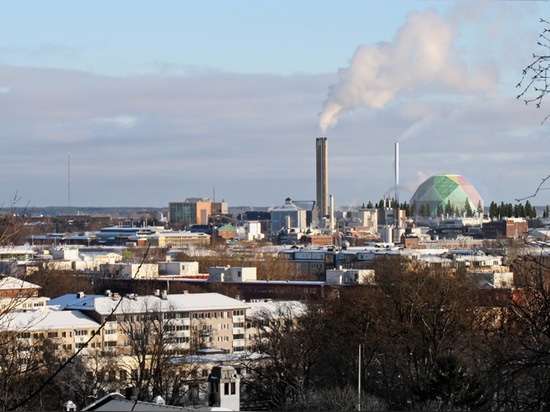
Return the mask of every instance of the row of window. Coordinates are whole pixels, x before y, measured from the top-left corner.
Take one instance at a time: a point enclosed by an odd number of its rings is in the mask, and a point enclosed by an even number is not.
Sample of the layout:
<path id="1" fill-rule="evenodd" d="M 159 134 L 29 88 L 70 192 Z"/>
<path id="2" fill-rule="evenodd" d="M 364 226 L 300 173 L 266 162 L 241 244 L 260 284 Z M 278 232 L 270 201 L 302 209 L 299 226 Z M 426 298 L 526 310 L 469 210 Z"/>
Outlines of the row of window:
<path id="1" fill-rule="evenodd" d="M 62 337 L 63 338 L 68 338 L 66 337 L 73 338 L 73 331 L 63 331 L 60 333 L 57 331 L 53 331 L 51 332 L 47 332 L 47 334 L 40 332 L 31 333 L 29 332 L 21 332 L 16 336 L 20 339 L 30 339 L 31 337 L 34 339 L 43 339 L 46 337 L 50 339 Z M 74 336 L 88 336 L 89 332 L 88 330 L 74 330 Z M 115 331 L 112 333 L 116 333 L 116 329 Z"/>
<path id="2" fill-rule="evenodd" d="M 190 338 L 188 337 L 172 337 L 167 339 L 167 343 L 170 344 L 177 344 L 188 343 L 190 342 Z"/>
<path id="3" fill-rule="evenodd" d="M 193 313 L 192 317 L 195 319 L 216 318 L 227 318 L 229 317 L 229 313 L 228 311 L 225 311 L 221 312 L 203 312 Z"/>
<path id="4" fill-rule="evenodd" d="M 177 319 L 184 318 L 182 319 L 189 318 L 189 312 L 168 312 L 164 314 L 164 319 Z"/>
<path id="5" fill-rule="evenodd" d="M 190 329 L 189 325 L 166 325 L 165 327 L 165 331 L 169 332 L 182 331 L 187 331 Z"/>

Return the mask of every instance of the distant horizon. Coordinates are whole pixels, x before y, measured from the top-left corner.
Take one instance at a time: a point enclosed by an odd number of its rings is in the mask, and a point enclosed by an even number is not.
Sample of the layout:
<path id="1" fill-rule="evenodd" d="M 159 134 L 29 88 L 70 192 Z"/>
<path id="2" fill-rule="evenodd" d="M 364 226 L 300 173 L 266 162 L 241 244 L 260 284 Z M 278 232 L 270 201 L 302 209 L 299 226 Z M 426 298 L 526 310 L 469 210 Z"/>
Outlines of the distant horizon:
<path id="1" fill-rule="evenodd" d="M 131 212 L 168 211 L 168 206 L 82 206 L 35 206 L 34 208 L 16 207 L 14 212 L 17 214 L 25 214 L 21 212 L 30 211 L 30 217 L 40 217 L 31 212 L 50 212 L 57 210 L 61 213 L 53 214 L 48 213 L 47 216 L 68 216 L 73 215 L 72 213 L 62 214 L 62 212 L 69 210 L 78 213 L 79 211 L 92 210 L 114 210 Z M 274 206 L 260 206 L 240 205 L 236 206 L 228 205 L 228 209 L 241 210 L 249 209 L 250 210 L 267 211 Z M 534 204 L 528 199 L 527 199 L 537 211 L 544 211 L 548 205 L 538 205 Z M 352 210 L 354 207 L 348 205 L 344 205 L 337 208 L 338 211 Z M 489 210 L 490 201 L 489 204 L 484 204 L 484 213 Z M 0 209 L 0 214 L 5 213 L 7 211 L 5 207 L 4 210 Z M 523 201 L 517 203 L 523 205 L 527 202 Z M 495 202 L 500 206 L 501 201 Z M 370 201 L 375 204 L 379 201 Z M 355 207 L 357 210 L 359 207 Z"/>

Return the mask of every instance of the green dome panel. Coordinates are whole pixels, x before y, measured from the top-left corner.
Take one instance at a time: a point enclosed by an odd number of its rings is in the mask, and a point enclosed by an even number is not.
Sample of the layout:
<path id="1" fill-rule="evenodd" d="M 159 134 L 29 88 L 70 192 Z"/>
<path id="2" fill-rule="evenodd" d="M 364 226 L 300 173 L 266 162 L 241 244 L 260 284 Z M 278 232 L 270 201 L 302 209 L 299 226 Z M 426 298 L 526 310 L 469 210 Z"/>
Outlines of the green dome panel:
<path id="1" fill-rule="evenodd" d="M 418 187 L 411 199 L 410 204 L 415 206 L 415 211 L 418 214 L 422 207 L 429 207 L 432 216 L 436 215 L 439 206 L 445 211 L 447 206 L 450 203 L 452 207 L 460 213 L 464 213 L 466 202 L 468 202 L 471 210 L 476 211 L 480 204 L 483 209 L 483 200 L 473 185 L 466 179 L 460 175 L 444 174 L 438 174 L 429 178 Z"/>

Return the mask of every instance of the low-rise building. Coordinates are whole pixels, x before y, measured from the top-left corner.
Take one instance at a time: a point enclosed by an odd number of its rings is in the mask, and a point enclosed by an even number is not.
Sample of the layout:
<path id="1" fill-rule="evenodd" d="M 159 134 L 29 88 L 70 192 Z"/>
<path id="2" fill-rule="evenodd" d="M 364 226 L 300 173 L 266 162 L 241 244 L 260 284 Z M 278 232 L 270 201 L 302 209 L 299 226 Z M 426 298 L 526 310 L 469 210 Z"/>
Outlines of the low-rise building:
<path id="1" fill-rule="evenodd" d="M 39 297 L 38 294 L 41 286 L 13 277 L 7 276 L 0 279 L 0 313 L 5 313 L 8 311 L 34 311 L 44 309 L 49 298 L 45 297 Z"/>
<path id="2" fill-rule="evenodd" d="M 177 231 L 173 231 L 167 230 L 139 237 L 136 238 L 136 243 L 141 246 L 164 247 L 175 247 L 173 248 L 189 246 L 208 246 L 211 242 L 211 237 L 209 234 L 202 232 L 195 232 L 187 230 Z"/>
<path id="3" fill-rule="evenodd" d="M 213 267 L 209 268 L 209 276 L 208 280 L 211 282 L 238 282 L 257 281 L 257 267 L 232 267 L 228 266 L 226 267 Z"/>
<path id="4" fill-rule="evenodd" d="M 337 269 L 328 269 L 326 272 L 326 283 L 330 285 L 345 285 L 368 284 L 372 285 L 375 284 L 375 271 L 371 269 L 344 269 L 341 268 Z"/>
<path id="5" fill-rule="evenodd" d="M 523 238 L 527 236 L 528 232 L 528 224 L 526 220 L 522 218 L 505 218 L 505 219 L 483 223 L 482 227 L 483 239 L 515 238 Z"/>
<path id="6" fill-rule="evenodd" d="M 237 240 L 242 241 L 252 241 L 261 240 L 266 237 L 262 231 L 261 222 L 257 221 L 243 221 L 236 224 L 236 232 Z"/>
<path id="7" fill-rule="evenodd" d="M 197 261 L 186 262 L 174 261 L 167 262 L 159 262 L 158 265 L 159 275 L 166 276 L 176 276 L 195 277 L 199 276 L 199 265 Z"/>
<path id="8" fill-rule="evenodd" d="M 130 279 L 154 279 L 159 277 L 159 265 L 155 263 L 116 263 L 100 264 L 100 272 L 103 276 L 110 277 Z"/>

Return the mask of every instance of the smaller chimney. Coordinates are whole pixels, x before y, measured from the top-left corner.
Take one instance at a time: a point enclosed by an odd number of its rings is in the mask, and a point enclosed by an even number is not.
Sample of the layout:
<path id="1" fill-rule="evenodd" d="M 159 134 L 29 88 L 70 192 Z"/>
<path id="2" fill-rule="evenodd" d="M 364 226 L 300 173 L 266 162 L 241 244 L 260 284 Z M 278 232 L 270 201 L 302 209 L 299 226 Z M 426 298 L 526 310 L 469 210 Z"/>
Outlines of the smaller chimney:
<path id="1" fill-rule="evenodd" d="M 127 387 L 125 392 L 125 396 L 127 400 L 137 400 L 138 396 L 138 389 L 135 387 Z"/>

